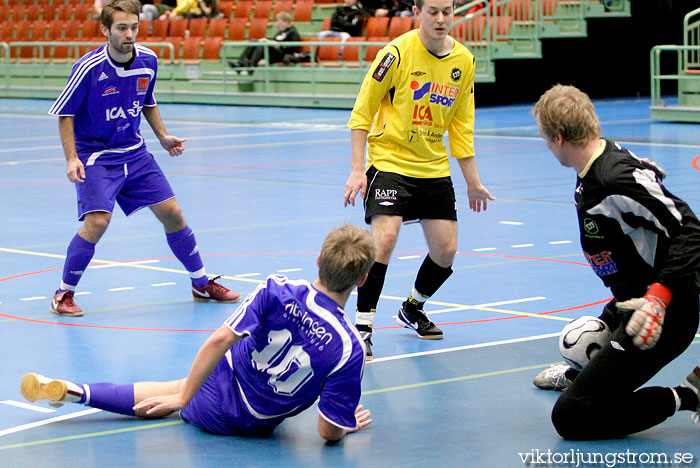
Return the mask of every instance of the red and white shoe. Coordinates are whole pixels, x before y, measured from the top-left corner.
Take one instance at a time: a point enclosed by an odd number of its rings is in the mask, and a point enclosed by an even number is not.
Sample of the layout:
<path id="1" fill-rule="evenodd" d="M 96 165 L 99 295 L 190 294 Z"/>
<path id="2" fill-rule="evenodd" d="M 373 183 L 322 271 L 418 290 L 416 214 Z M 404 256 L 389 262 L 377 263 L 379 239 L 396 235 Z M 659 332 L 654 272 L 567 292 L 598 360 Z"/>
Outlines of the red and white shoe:
<path id="1" fill-rule="evenodd" d="M 74 293 L 73 291 L 64 291 L 59 294 L 57 290 L 51 301 L 51 312 L 61 316 L 72 317 L 83 316 L 83 312 L 75 303 L 73 299 Z"/>
<path id="2" fill-rule="evenodd" d="M 215 281 L 222 276 L 218 276 L 208 281 L 210 282 L 203 288 L 196 288 L 192 286 L 193 300 L 200 302 L 215 301 L 223 303 L 233 303 L 238 302 L 240 298 L 240 294 L 217 283 Z"/>

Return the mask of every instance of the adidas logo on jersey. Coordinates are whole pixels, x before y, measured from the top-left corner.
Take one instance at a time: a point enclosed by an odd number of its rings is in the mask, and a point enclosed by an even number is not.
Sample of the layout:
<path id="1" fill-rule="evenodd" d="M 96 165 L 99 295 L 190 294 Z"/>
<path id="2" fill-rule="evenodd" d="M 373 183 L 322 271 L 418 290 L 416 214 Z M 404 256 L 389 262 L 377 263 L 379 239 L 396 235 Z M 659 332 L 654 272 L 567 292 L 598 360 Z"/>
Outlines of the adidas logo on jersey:
<path id="1" fill-rule="evenodd" d="M 105 72 L 102 72 L 98 79 L 98 81 L 101 81 L 109 78 L 108 75 L 107 76 Z"/>

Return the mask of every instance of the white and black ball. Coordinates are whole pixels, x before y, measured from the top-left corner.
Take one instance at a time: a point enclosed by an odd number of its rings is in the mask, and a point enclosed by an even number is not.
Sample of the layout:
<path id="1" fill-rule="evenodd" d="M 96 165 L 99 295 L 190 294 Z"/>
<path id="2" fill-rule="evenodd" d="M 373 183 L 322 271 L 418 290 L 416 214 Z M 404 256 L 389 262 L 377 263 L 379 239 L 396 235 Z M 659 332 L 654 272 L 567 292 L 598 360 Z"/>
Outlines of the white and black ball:
<path id="1" fill-rule="evenodd" d="M 610 331 L 606 323 L 596 317 L 590 316 L 582 316 L 572 321 L 565 326 L 560 335 L 559 344 L 559 348 L 562 356 L 567 363 L 572 367 L 578 370 L 582 370 L 599 350 L 610 341 Z"/>

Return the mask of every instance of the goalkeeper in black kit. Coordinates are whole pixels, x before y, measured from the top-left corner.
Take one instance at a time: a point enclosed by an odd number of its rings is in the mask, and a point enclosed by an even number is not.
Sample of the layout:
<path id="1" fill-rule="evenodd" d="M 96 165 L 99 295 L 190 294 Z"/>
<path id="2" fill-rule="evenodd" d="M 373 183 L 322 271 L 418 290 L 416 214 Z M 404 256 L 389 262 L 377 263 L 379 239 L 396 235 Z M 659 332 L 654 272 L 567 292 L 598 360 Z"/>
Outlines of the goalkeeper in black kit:
<path id="1" fill-rule="evenodd" d="M 699 420 L 700 367 L 696 367 L 680 385 L 675 387 L 640 387 L 691 345 L 698 327 L 700 280 L 700 223 L 686 202 L 670 193 L 662 183 L 664 172 L 654 164 L 639 158 L 613 141 L 601 138 L 600 125 L 592 103 L 586 94 L 571 86 L 556 85 L 541 97 L 533 110 L 539 133 L 549 149 L 563 166 L 575 169 L 578 174 L 574 198 L 578 216 L 582 250 L 593 270 L 615 296 L 605 307 L 600 317 L 611 328 L 611 339 L 579 374 L 563 364 L 538 373 L 534 382 L 539 388 L 564 390 L 551 413 L 556 431 L 565 439 L 577 440 L 614 438 L 642 431 L 657 425 L 680 410 L 692 411 L 692 421 Z M 625 417 L 608 417 L 621 412 Z"/>

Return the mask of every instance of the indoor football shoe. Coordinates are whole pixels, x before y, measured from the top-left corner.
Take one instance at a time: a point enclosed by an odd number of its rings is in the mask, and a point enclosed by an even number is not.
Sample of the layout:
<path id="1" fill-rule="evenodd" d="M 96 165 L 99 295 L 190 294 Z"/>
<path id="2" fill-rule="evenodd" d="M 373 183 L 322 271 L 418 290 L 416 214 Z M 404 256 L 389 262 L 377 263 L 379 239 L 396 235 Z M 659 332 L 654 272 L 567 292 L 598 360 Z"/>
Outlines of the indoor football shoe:
<path id="1" fill-rule="evenodd" d="M 398 324 L 406 328 L 414 330 L 422 339 L 442 339 L 444 336 L 442 330 L 436 327 L 434 323 L 430 321 L 426 313 L 421 308 L 414 312 L 407 310 L 405 300 L 398 312 L 397 319 Z"/>
<path id="2" fill-rule="evenodd" d="M 692 372 L 688 375 L 685 381 L 680 385 L 694 391 L 696 395 L 700 398 L 700 367 L 696 366 Z M 695 424 L 700 424 L 700 406 L 691 414 L 691 419 Z"/>
<path id="3" fill-rule="evenodd" d="M 70 317 L 83 316 L 83 312 L 75 303 L 73 298 L 75 292 L 67 290 L 59 293 L 57 290 L 51 301 L 51 312 L 58 315 Z"/>
<path id="4" fill-rule="evenodd" d="M 200 289 L 193 286 L 192 287 L 193 300 L 200 302 L 215 301 L 225 303 L 236 303 L 240 298 L 240 294 L 215 282 L 215 281 L 222 276 L 218 276 L 208 281 L 210 282 L 207 285 Z"/>
<path id="5" fill-rule="evenodd" d="M 365 361 L 372 361 L 373 355 L 371 348 L 372 343 L 371 339 L 372 333 L 372 327 L 367 325 L 356 325 L 361 337 L 363 340 L 366 348 Z"/>
<path id="6" fill-rule="evenodd" d="M 544 390 L 555 390 L 560 391 L 565 389 L 571 385 L 572 381 L 566 377 L 566 373 L 571 367 L 565 364 L 558 365 L 554 365 L 538 373 L 533 380 L 533 384 L 537 387 Z"/>

